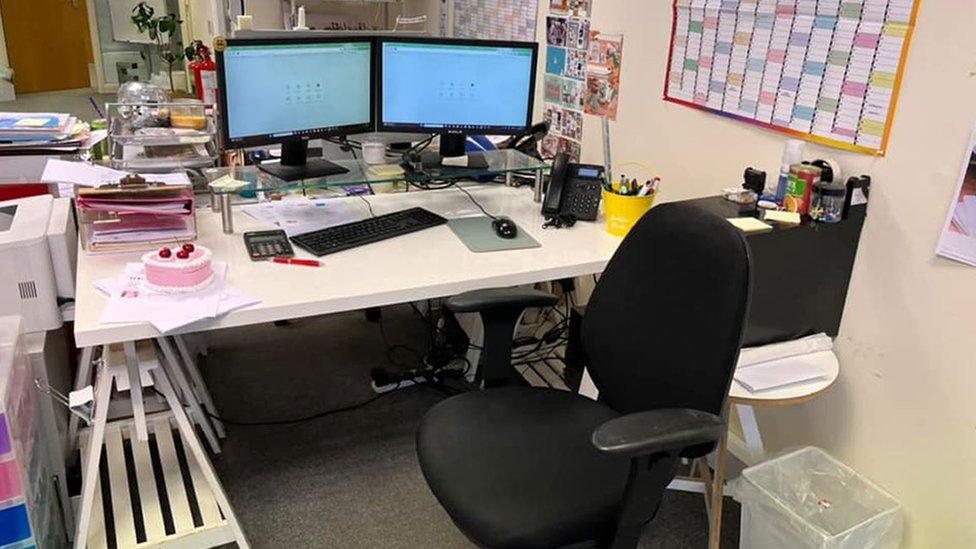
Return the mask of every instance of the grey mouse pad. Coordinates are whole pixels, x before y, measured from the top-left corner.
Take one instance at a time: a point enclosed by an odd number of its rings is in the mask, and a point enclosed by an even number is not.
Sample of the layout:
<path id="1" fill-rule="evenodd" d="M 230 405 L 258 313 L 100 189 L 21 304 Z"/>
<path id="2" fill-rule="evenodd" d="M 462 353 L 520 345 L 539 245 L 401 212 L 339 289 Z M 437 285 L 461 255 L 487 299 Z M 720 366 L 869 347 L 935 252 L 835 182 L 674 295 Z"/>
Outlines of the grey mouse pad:
<path id="1" fill-rule="evenodd" d="M 530 236 L 523 228 L 519 227 L 517 236 L 512 239 L 505 239 L 498 236 L 492 226 L 492 219 L 484 216 L 454 219 L 448 220 L 448 226 L 471 251 L 477 253 L 534 248 L 542 246 Z"/>

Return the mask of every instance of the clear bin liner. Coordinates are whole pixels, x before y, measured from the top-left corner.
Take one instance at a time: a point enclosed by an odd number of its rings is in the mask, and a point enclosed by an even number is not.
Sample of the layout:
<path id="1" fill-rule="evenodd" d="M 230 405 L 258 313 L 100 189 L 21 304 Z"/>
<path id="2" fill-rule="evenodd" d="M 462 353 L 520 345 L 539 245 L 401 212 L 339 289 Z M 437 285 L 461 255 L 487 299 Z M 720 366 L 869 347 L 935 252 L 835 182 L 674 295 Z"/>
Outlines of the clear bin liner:
<path id="1" fill-rule="evenodd" d="M 819 448 L 807 447 L 746 469 L 733 485 L 734 496 L 742 505 L 742 547 L 749 549 L 810 548 L 841 549 L 896 548 L 901 544 L 902 522 L 899 501 Z"/>

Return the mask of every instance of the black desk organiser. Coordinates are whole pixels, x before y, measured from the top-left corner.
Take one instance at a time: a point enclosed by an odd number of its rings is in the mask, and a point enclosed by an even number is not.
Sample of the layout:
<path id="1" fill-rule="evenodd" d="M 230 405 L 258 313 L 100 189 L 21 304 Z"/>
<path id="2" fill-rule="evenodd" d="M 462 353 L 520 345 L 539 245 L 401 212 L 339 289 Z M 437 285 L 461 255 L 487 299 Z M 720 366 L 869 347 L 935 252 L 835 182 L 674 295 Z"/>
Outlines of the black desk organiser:
<path id="1" fill-rule="evenodd" d="M 752 249 L 753 269 L 753 296 L 743 346 L 753 346 L 787 340 L 822 332 L 834 337 L 838 334 L 861 233 L 866 216 L 867 203 L 850 207 L 847 218 L 835 224 L 814 223 L 806 217 L 799 226 L 775 226 L 773 231 L 751 234 L 746 237 Z M 719 196 L 689 201 L 726 218 L 758 215 L 754 208 L 744 208 Z"/>
<path id="2" fill-rule="evenodd" d="M 753 267 L 753 293 L 743 346 L 749 347 L 788 340 L 821 332 L 835 337 L 839 331 L 857 250 L 867 211 L 867 202 L 845 208 L 846 216 L 842 221 L 832 224 L 816 223 L 805 217 L 799 226 L 781 226 L 773 223 L 773 231 L 746 235 L 752 251 Z M 575 307 L 572 312 L 569 324 L 569 337 L 565 357 L 565 381 L 572 390 L 578 389 L 584 365 L 579 331 L 585 307 Z M 717 196 L 687 201 L 725 218 L 759 216 L 756 206 L 742 206 Z M 870 187 L 870 178 L 861 178 L 854 183 L 866 198 Z"/>

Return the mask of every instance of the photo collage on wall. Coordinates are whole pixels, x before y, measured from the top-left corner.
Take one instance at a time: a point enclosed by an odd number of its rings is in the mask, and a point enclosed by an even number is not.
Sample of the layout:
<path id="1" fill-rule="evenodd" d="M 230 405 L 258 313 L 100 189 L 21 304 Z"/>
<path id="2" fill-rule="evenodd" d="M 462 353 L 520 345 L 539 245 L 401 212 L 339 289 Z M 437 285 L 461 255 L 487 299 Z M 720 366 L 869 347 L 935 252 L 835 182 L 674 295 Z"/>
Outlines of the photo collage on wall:
<path id="1" fill-rule="evenodd" d="M 590 33 L 591 0 L 549 0 L 550 14 L 547 19 L 546 32 L 547 51 L 546 72 L 544 82 L 545 104 L 544 117 L 550 124 L 550 133 L 542 142 L 543 156 L 549 158 L 565 151 L 573 162 L 578 162 L 580 157 L 583 127 L 583 113 L 587 96 L 587 69 Z"/>

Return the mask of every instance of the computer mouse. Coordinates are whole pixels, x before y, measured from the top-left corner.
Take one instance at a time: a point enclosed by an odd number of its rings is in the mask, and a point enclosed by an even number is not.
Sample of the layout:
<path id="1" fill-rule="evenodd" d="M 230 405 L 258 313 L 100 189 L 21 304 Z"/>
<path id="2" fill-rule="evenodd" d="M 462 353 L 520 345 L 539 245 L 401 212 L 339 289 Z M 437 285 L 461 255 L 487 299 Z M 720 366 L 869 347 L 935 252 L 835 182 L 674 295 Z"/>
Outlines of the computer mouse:
<path id="1" fill-rule="evenodd" d="M 511 219 L 504 217 L 496 217 L 492 222 L 492 226 L 496 233 L 500 238 L 513 239 L 517 237 L 518 233 L 518 227 Z"/>

